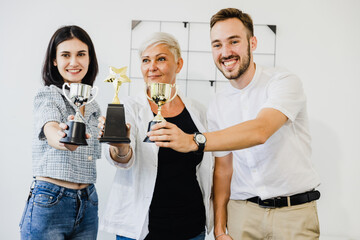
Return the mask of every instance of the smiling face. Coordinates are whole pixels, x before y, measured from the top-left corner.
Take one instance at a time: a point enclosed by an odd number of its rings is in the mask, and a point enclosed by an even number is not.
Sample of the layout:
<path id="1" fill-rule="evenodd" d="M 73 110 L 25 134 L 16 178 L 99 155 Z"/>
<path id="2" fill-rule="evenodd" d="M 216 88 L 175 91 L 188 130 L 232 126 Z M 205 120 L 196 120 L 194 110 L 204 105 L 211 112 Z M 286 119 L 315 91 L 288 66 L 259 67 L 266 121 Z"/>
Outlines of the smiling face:
<path id="1" fill-rule="evenodd" d="M 166 44 L 160 44 L 156 45 L 152 45 L 144 50 L 141 56 L 141 69 L 143 77 L 145 82 L 149 83 L 153 82 L 162 83 L 167 83 L 174 84 L 176 80 L 176 74 L 180 72 L 181 68 L 182 68 L 183 62 L 182 58 L 179 58 L 176 63 L 174 54 L 171 52 Z"/>
<path id="2" fill-rule="evenodd" d="M 80 83 L 85 76 L 88 71 L 90 60 L 89 55 L 88 46 L 77 38 L 72 39 L 61 42 L 57 47 L 56 52 L 56 58 L 53 63 L 57 68 L 60 74 L 64 80 L 64 82 L 73 83 Z"/>
<path id="3" fill-rule="evenodd" d="M 217 67 L 224 75 L 227 79 L 232 80 L 240 79 L 243 74 L 246 73 L 253 61 L 252 53 L 256 48 L 256 38 L 252 37 L 248 38 L 248 31 L 240 20 L 236 18 L 231 18 L 226 20 L 217 22 L 212 28 L 210 33 L 213 58 Z"/>

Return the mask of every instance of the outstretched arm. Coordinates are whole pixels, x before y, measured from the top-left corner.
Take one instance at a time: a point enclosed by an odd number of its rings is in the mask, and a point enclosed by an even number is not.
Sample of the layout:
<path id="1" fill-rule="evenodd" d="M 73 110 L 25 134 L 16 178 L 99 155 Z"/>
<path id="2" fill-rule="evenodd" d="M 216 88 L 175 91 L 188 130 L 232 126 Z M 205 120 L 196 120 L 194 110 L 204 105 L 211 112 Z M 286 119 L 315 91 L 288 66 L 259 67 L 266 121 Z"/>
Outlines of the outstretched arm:
<path id="1" fill-rule="evenodd" d="M 260 111 L 256 118 L 227 128 L 219 131 L 203 133 L 206 136 L 207 140 L 205 147 L 205 151 L 226 151 L 243 149 L 265 143 L 273 134 L 285 124 L 288 119 L 283 113 L 275 109 L 269 108 L 265 108 Z M 163 122 L 153 126 L 152 131 L 148 133 L 150 137 L 150 140 L 155 141 L 157 146 L 171 148 L 180 152 L 185 152 L 196 151 L 198 147 L 193 140 L 193 134 L 186 134 L 172 124 L 167 122 Z"/>

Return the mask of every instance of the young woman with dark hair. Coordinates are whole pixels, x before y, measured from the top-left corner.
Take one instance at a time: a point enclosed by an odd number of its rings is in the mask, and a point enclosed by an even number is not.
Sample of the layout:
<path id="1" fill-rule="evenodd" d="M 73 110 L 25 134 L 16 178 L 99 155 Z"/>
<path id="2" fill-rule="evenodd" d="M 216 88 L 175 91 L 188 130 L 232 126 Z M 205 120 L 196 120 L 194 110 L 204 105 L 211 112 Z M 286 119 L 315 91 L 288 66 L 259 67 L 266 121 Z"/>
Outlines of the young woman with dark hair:
<path id="1" fill-rule="evenodd" d="M 34 100 L 34 131 L 32 157 L 33 161 L 33 174 L 34 178 L 27 201 L 23 216 L 20 223 L 21 239 L 96 239 L 98 228 L 98 198 L 94 184 L 96 180 L 96 159 L 101 158 L 101 148 L 98 140 L 94 137 L 87 136 L 87 146 L 77 146 L 69 144 L 60 143 L 60 139 L 66 135 L 63 131 L 68 127 L 65 123 L 69 115 L 75 115 L 75 109 L 66 99 L 61 89 L 63 84 L 84 83 L 92 86 L 98 71 L 98 65 L 93 44 L 88 34 L 81 28 L 77 26 L 65 26 L 58 29 L 54 34 L 49 43 L 43 67 L 43 76 L 44 86 L 37 93 Z M 79 109 L 85 120 L 87 132 L 93 136 L 97 136 L 97 119 L 101 115 L 99 105 L 94 101 Z"/>

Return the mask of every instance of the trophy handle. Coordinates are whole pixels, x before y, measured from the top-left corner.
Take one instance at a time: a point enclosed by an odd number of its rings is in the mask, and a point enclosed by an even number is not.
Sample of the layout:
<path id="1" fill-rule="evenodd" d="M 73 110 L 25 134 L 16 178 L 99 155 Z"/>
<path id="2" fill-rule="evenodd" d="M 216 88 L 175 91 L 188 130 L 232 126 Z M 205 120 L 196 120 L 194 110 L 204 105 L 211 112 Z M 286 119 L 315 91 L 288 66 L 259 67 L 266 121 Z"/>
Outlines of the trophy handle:
<path id="1" fill-rule="evenodd" d="M 70 87 L 69 83 L 64 83 L 62 87 L 62 90 L 65 97 L 71 104 L 72 102 L 69 98 L 65 92 L 65 86 L 68 86 L 70 89 Z"/>
<path id="2" fill-rule="evenodd" d="M 98 93 L 98 88 L 99 87 L 96 86 L 92 87 L 91 93 L 95 88 L 96 90 L 96 92 L 91 100 L 86 103 L 87 104 L 91 103 L 96 97 Z"/>
<path id="3" fill-rule="evenodd" d="M 147 91 L 147 87 L 150 85 L 147 83 L 146 82 L 144 90 L 145 92 L 146 97 L 151 101 L 153 100 L 148 96 Z"/>
<path id="4" fill-rule="evenodd" d="M 173 100 L 177 95 L 178 87 L 178 86 L 174 84 L 173 83 L 172 88 L 175 87 L 175 92 L 174 96 L 170 99 L 167 101 L 169 102 Z M 174 85 L 175 85 L 175 86 L 174 87 Z"/>

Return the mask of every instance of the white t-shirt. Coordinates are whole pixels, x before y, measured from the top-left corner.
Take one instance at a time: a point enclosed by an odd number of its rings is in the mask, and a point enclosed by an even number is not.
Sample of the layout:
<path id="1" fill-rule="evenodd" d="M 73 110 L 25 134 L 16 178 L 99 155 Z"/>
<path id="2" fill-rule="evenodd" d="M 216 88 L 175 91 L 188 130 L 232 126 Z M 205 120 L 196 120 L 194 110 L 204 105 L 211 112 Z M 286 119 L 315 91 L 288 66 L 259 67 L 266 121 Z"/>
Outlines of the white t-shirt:
<path id="1" fill-rule="evenodd" d="M 300 79 L 296 76 L 284 70 L 277 68 L 264 68 L 257 65 L 254 77 L 248 86 L 240 90 L 229 85 L 224 90 L 217 94 L 209 107 L 208 114 L 209 131 L 214 131 L 226 128 L 255 118 L 260 111 L 265 108 L 271 108 L 279 110 L 288 117 L 288 121 L 263 144 L 241 150 L 233 151 L 233 173 L 231 183 L 231 194 L 230 199 L 237 200 L 244 200 L 256 196 L 265 199 L 281 196 L 288 196 L 310 190 L 316 187 L 320 184 L 318 175 L 315 171 L 311 162 L 311 141 L 306 106 L 306 99 Z M 231 152 L 213 152 L 216 157 L 225 156 Z"/>

